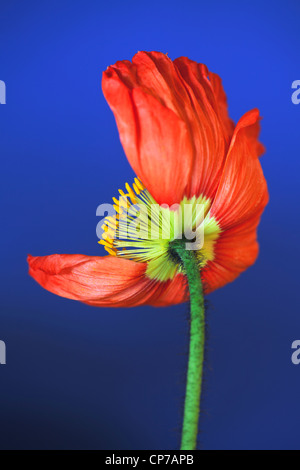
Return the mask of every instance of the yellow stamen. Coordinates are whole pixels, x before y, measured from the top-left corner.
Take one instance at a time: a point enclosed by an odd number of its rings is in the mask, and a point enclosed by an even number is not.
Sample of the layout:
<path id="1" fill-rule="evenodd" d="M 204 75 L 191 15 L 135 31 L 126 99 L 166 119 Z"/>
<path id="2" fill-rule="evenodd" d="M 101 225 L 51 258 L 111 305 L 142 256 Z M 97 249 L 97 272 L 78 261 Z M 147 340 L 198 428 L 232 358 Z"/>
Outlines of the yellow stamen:
<path id="1" fill-rule="evenodd" d="M 139 195 L 141 191 L 139 189 L 135 183 L 133 183 L 133 186 L 132 184 L 134 190 L 137 195 Z"/>
<path id="2" fill-rule="evenodd" d="M 119 200 L 119 205 L 121 208 L 125 208 L 126 209 L 130 207 L 130 205 L 127 199 L 127 197 L 121 197 Z"/>
<path id="3" fill-rule="evenodd" d="M 102 244 L 108 253 L 115 256 L 118 254 L 117 250 L 114 244 L 118 236 L 117 235 L 119 228 L 120 224 L 124 217 L 124 210 L 126 211 L 131 208 L 133 212 L 131 213 L 130 217 L 134 217 L 136 215 L 134 211 L 132 206 L 138 202 L 137 196 L 139 196 L 144 189 L 143 185 L 138 178 L 135 178 L 134 182 L 131 187 L 127 182 L 125 186 L 127 192 L 120 189 L 118 191 L 120 195 L 119 199 L 113 196 L 114 207 L 115 212 L 116 210 L 116 215 L 112 216 L 107 216 L 102 227 L 103 230 L 102 239 L 99 243 Z M 126 248 L 119 247 L 122 252 L 126 251 Z"/>
<path id="4" fill-rule="evenodd" d="M 103 224 L 101 228 L 102 228 L 105 233 L 103 233 L 103 237 L 104 239 L 107 235 L 108 237 L 113 239 L 115 234 L 115 229 L 111 229 L 113 228 L 106 226 L 108 225 Z"/>
<path id="5" fill-rule="evenodd" d="M 120 215 L 124 214 L 123 213 L 122 209 L 117 205 L 116 204 L 114 205 L 113 206 L 116 212 Z"/>
<path id="6" fill-rule="evenodd" d="M 111 229 L 110 229 L 106 232 L 108 236 L 108 237 L 113 240 L 115 235 L 115 231 Z"/>
<path id="7" fill-rule="evenodd" d="M 115 222 L 115 216 L 107 216 L 105 220 L 110 222 L 113 223 Z"/>
<path id="8" fill-rule="evenodd" d="M 141 191 L 143 191 L 145 189 L 142 183 L 139 178 L 135 178 L 134 181 L 136 185 L 139 189 Z"/>
<path id="9" fill-rule="evenodd" d="M 105 224 L 106 224 L 108 228 L 113 229 L 111 230 L 115 231 L 118 225 L 118 221 L 116 217 L 117 216 L 113 217 L 110 216 L 105 219 Z"/>
<path id="10" fill-rule="evenodd" d="M 104 232 L 102 236 L 103 240 L 104 240 L 112 245 L 113 245 L 113 239 L 111 239 L 108 235 L 106 231 L 105 234 Z"/>
<path id="11" fill-rule="evenodd" d="M 136 204 L 137 201 L 136 196 L 132 189 L 128 183 L 127 182 L 125 186 L 128 192 L 130 198 L 133 204 Z"/>
<path id="12" fill-rule="evenodd" d="M 109 247 L 107 248 L 113 249 L 113 245 L 102 239 L 102 241 L 101 239 L 98 243 L 104 246 L 105 247 Z"/>
<path id="13" fill-rule="evenodd" d="M 109 254 L 113 256 L 117 256 L 117 254 L 116 250 L 113 250 L 107 247 L 105 247 L 105 249 Z"/>

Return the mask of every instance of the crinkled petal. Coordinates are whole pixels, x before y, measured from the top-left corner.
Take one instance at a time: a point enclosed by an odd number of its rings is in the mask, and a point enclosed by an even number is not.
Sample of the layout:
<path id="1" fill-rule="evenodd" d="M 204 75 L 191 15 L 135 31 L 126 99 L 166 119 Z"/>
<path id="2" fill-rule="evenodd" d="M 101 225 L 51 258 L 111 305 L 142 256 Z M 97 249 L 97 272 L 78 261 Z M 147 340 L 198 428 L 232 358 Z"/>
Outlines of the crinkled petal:
<path id="1" fill-rule="evenodd" d="M 184 81 L 189 94 L 191 103 L 194 111 L 190 124 L 193 134 L 195 145 L 195 156 L 193 169 L 191 175 L 190 192 L 190 196 L 203 194 L 211 199 L 213 198 L 216 192 L 224 164 L 227 151 L 233 134 L 234 126 L 234 122 L 229 118 L 227 105 L 227 101 L 220 77 L 208 71 L 207 67 L 203 64 L 197 63 L 185 57 L 179 57 L 174 62 Z"/>
<path id="2" fill-rule="evenodd" d="M 150 284 L 146 279 L 144 275 L 146 267 L 144 264 L 121 259 L 112 256 L 100 257 L 93 257 L 82 255 L 59 255 L 55 255 L 40 257 L 28 256 L 29 270 L 29 274 L 43 287 L 47 290 L 57 295 L 71 299 L 78 300 L 88 304 L 100 306 L 130 306 L 139 305 L 146 302 L 152 292 Z"/>
<path id="3" fill-rule="evenodd" d="M 115 116 L 122 144 L 128 159 L 133 169 L 144 185 L 159 204 L 171 204 L 179 203 L 185 195 L 193 160 L 193 148 L 186 123 L 171 109 L 165 106 L 150 93 L 145 92 L 144 88 L 130 84 L 134 77 L 127 78 L 128 71 L 122 75 L 120 71 L 124 69 L 123 62 L 117 70 L 111 67 L 103 74 L 103 92 Z"/>
<path id="4" fill-rule="evenodd" d="M 125 153 L 134 170 L 158 203 L 172 204 L 181 202 L 183 196 L 192 197 L 202 194 L 212 199 L 217 191 L 218 183 L 221 176 L 232 131 L 233 124 L 225 114 L 226 98 L 220 83 L 214 74 L 210 83 L 206 67 L 183 58 L 172 62 L 167 55 L 156 52 L 140 52 L 133 58 L 132 63 L 126 61 L 118 62 L 103 74 L 103 92 L 115 116 Z"/>
<path id="5" fill-rule="evenodd" d="M 189 297 L 187 281 L 184 275 L 178 273 L 173 279 L 162 283 L 158 283 L 158 289 L 155 296 L 152 297 L 150 304 L 157 307 L 169 306 L 182 303 L 188 301 Z"/>
<path id="6" fill-rule="evenodd" d="M 243 223 L 254 217 L 259 217 L 263 211 L 268 201 L 268 189 L 258 157 L 261 153 L 262 147 L 257 140 L 259 129 L 259 111 L 255 109 L 245 114 L 240 120 L 236 126 L 216 196 L 211 209 L 211 215 L 215 217 L 223 231 Z"/>
<path id="7" fill-rule="evenodd" d="M 93 306 L 104 307 L 131 307 L 145 304 L 159 306 L 164 306 L 182 302 L 186 300 L 186 290 L 183 276 L 179 275 L 172 281 L 164 283 L 154 281 L 145 276 L 146 264 L 118 258 L 112 256 L 96 257 L 81 255 L 54 255 L 39 257 L 28 256 L 29 274 L 45 289 L 59 296 L 80 301 Z"/>
<path id="8" fill-rule="evenodd" d="M 202 273 L 203 282 L 205 287 L 205 292 L 209 293 L 221 287 L 230 282 L 234 281 L 238 276 L 255 262 L 259 251 L 259 247 L 257 241 L 257 228 L 260 218 L 256 216 L 245 223 L 232 228 L 222 233 L 215 246 L 215 258 L 207 264 Z"/>

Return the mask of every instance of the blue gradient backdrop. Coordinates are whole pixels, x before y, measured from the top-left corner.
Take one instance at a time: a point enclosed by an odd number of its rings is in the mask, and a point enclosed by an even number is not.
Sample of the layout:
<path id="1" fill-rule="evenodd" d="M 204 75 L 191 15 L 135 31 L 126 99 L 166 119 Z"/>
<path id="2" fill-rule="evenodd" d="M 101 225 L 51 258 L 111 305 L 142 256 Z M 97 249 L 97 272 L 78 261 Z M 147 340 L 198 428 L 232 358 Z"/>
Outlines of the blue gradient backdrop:
<path id="1" fill-rule="evenodd" d="M 259 107 L 264 118 L 262 138 L 268 150 L 262 162 L 269 185 L 271 200 L 259 229 L 261 252 L 258 262 L 235 282 L 210 296 L 208 319 L 210 335 L 200 440 L 203 449 L 299 449 L 300 385 L 300 368 L 291 364 L 291 343 L 300 337 L 299 274 L 299 196 L 300 146 L 299 139 L 300 107 L 291 103 L 291 83 L 299 78 L 300 4 L 296 1 L 264 2 L 138 1 L 55 1 L 51 2 L 0 0 L 0 78 L 7 84 L 7 104 L 0 107 L 0 182 L 1 200 L 0 339 L 7 343 L 7 366 L 0 366 L 0 448 L 5 449 L 171 449 L 178 448 L 187 355 L 187 305 L 172 308 L 96 309 L 57 297 L 41 289 L 27 274 L 26 254 L 68 253 L 102 254 L 96 238 L 96 207 L 111 198 L 133 175 L 120 144 L 113 116 L 101 93 L 101 72 L 118 59 L 131 59 L 137 50 L 161 50 L 173 58 L 183 55 L 205 63 L 222 77 L 228 97 L 231 116 L 236 120 L 250 108 Z"/>

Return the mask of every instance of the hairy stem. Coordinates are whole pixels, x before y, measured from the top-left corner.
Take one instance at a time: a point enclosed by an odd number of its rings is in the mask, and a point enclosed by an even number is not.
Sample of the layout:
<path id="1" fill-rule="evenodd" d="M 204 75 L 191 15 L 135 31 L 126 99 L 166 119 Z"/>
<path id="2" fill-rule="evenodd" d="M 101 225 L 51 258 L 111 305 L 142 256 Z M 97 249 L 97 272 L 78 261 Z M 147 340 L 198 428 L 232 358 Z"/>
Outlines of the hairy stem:
<path id="1" fill-rule="evenodd" d="M 191 250 L 186 250 L 185 245 L 181 239 L 173 243 L 172 249 L 173 253 L 175 252 L 180 259 L 187 277 L 190 296 L 190 340 L 186 390 L 184 410 L 183 428 L 182 433 L 181 450 L 192 450 L 196 449 L 197 443 L 198 428 L 200 411 L 200 404 L 202 384 L 204 355 L 205 339 L 205 315 L 203 291 L 199 268 L 195 252 Z"/>

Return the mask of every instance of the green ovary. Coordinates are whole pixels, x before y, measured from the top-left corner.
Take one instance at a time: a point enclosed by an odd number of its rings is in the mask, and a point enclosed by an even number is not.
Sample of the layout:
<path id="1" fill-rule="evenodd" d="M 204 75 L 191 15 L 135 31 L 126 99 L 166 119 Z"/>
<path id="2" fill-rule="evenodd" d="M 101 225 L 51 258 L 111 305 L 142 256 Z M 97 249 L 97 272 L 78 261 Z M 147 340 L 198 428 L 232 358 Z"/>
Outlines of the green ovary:
<path id="1" fill-rule="evenodd" d="M 210 217 L 208 212 L 201 222 L 198 228 L 193 225 L 194 219 L 191 219 L 192 230 L 199 235 L 199 248 L 195 247 L 200 267 L 204 267 L 208 261 L 212 261 L 214 258 L 214 247 L 215 243 L 218 238 L 221 231 L 214 217 Z M 161 248 L 159 256 L 152 259 L 148 262 L 146 274 L 149 278 L 161 281 L 166 281 L 174 278 L 177 273 L 182 272 L 182 266 L 170 258 L 169 249 L 170 242 L 177 238 L 184 238 L 179 236 L 170 239 Z M 194 205 L 195 201 L 205 200 L 201 198 L 184 202 L 188 204 Z M 210 205 L 206 199 L 205 202 L 209 208 Z M 178 218 L 178 213 L 174 215 Z M 182 231 L 181 235 L 185 233 Z M 192 243 L 188 241 L 187 243 Z"/>

